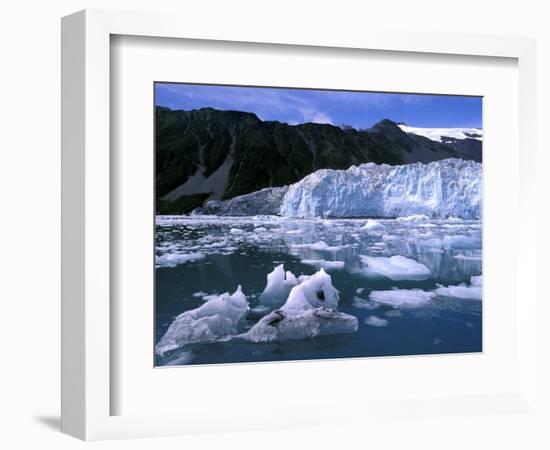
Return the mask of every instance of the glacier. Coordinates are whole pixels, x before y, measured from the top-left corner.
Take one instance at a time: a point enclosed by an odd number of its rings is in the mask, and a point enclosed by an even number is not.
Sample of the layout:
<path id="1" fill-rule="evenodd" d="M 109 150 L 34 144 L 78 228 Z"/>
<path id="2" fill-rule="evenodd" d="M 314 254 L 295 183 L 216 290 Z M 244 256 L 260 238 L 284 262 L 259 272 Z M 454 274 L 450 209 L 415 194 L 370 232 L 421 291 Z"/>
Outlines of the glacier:
<path id="1" fill-rule="evenodd" d="M 346 170 L 321 169 L 311 174 L 289 187 L 282 199 L 280 215 L 286 217 L 304 218 L 323 217 L 385 217 L 389 218 L 416 215 L 424 215 L 431 218 L 442 218 L 455 217 L 465 219 L 480 219 L 482 211 L 482 163 L 458 159 L 446 159 L 425 164 L 419 163 L 395 166 L 371 163 L 353 166 Z"/>

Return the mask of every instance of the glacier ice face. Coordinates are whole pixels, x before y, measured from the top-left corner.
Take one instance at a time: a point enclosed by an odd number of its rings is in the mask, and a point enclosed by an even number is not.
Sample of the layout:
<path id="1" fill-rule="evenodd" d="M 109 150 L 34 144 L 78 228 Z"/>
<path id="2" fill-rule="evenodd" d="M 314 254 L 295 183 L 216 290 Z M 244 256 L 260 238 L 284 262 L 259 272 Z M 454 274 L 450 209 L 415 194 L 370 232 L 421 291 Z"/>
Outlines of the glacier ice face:
<path id="1" fill-rule="evenodd" d="M 203 342 L 211 342 L 219 340 L 229 339 L 231 335 L 236 333 L 236 326 L 239 321 L 246 313 L 248 309 L 248 303 L 240 285 L 237 289 L 232 295 L 225 293 L 208 301 L 198 308 L 184 312 L 176 317 L 156 346 L 155 350 L 158 355 L 162 356 L 171 350 L 182 347 L 188 344 Z"/>
<path id="2" fill-rule="evenodd" d="M 246 333 L 238 337 L 254 342 L 268 342 L 276 340 L 303 339 L 326 335 L 355 332 L 358 328 L 358 322 L 355 316 L 335 311 L 339 301 L 338 292 L 332 284 L 331 277 L 322 269 L 314 275 L 300 279 L 300 283 L 292 289 L 285 304 L 280 309 L 276 310 L 265 316 Z"/>
<path id="3" fill-rule="evenodd" d="M 313 217 L 395 217 L 417 215 L 424 215 L 430 217 L 457 217 L 469 219 L 477 219 L 481 217 L 482 192 L 482 165 L 476 162 L 457 159 L 448 159 L 425 164 L 419 163 L 396 166 L 380 165 L 369 163 L 343 170 L 322 169 L 311 174 L 289 187 L 283 198 L 280 210 L 281 216 L 306 218 Z"/>

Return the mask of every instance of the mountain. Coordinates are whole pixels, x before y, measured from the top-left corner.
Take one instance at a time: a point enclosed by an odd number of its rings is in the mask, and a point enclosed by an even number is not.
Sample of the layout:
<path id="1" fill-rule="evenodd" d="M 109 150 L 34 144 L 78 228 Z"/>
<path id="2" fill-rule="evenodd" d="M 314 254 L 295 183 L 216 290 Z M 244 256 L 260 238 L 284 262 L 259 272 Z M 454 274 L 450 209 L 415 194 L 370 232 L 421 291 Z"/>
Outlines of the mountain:
<path id="1" fill-rule="evenodd" d="M 157 213 L 166 214 L 186 213 L 202 205 L 207 200 L 226 200 L 266 188 L 289 185 L 320 169 L 345 169 L 368 162 L 393 165 L 417 162 L 427 162 L 454 157 L 481 161 L 481 140 L 465 139 L 473 141 L 472 148 L 462 148 L 461 144 L 433 141 L 424 136 L 405 132 L 396 123 L 386 119 L 367 130 L 345 129 L 331 125 L 308 123 L 293 126 L 275 121 L 262 121 L 255 114 L 238 111 L 224 111 L 207 108 L 189 111 L 156 107 L 156 191 Z"/>

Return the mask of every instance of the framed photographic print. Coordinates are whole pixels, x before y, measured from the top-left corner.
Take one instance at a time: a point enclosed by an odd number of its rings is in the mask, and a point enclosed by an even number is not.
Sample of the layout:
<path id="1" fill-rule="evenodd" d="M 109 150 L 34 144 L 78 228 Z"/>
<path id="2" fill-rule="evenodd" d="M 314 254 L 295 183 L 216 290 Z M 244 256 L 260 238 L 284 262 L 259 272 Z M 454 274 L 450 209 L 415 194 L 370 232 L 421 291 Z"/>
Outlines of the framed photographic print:
<path id="1" fill-rule="evenodd" d="M 310 425 L 416 416 L 493 414 L 504 409 L 520 413 L 531 410 L 536 393 L 535 312 L 537 293 L 530 279 L 536 246 L 531 175 L 534 169 L 534 44 L 530 39 L 375 31 L 327 36 L 325 30 L 283 32 L 268 25 L 203 27 L 199 20 L 150 14 L 85 11 L 63 18 L 63 246 L 62 431 L 86 440 Z"/>
<path id="2" fill-rule="evenodd" d="M 156 273 L 155 278 L 156 366 L 446 353 L 482 352 L 482 97 L 186 84 L 160 82 L 155 84 Z"/>

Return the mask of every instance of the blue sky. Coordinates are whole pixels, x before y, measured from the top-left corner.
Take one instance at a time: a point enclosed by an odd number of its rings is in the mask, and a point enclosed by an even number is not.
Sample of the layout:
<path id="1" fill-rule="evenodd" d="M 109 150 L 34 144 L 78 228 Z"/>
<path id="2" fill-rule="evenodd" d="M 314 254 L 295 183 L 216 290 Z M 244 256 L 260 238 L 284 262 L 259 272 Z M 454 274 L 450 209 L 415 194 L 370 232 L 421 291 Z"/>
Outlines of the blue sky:
<path id="1" fill-rule="evenodd" d="M 397 122 L 404 122 L 411 126 L 424 127 L 482 127 L 482 99 L 478 97 L 402 94 L 362 92 L 246 87 L 202 85 L 170 83 L 155 84 L 156 104 L 174 109 L 183 109 L 187 110 L 208 107 L 225 110 L 235 110 L 253 112 L 262 120 L 275 120 L 292 124 L 309 122 L 351 125 L 355 128 L 367 128 L 382 119 L 387 118 Z"/>

